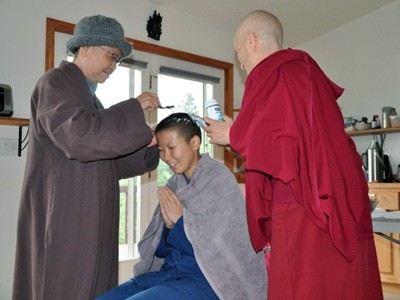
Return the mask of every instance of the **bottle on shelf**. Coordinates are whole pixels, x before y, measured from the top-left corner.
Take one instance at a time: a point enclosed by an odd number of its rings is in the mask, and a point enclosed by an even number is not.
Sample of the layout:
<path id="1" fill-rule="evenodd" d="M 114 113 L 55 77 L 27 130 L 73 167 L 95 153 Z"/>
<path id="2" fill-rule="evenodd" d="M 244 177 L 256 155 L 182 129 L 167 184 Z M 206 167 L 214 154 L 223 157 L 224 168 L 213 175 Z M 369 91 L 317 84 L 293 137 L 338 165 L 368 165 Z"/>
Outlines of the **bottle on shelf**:
<path id="1" fill-rule="evenodd" d="M 400 163 L 397 168 L 397 171 L 395 180 L 396 182 L 400 182 Z"/>
<path id="2" fill-rule="evenodd" d="M 390 116 L 397 115 L 397 113 L 394 107 L 383 107 L 382 110 L 382 128 L 391 128 L 391 121 Z"/>
<path id="3" fill-rule="evenodd" d="M 381 128 L 380 120 L 379 119 L 379 115 L 373 115 L 373 118 L 371 123 L 371 127 L 372 129 L 376 129 Z"/>

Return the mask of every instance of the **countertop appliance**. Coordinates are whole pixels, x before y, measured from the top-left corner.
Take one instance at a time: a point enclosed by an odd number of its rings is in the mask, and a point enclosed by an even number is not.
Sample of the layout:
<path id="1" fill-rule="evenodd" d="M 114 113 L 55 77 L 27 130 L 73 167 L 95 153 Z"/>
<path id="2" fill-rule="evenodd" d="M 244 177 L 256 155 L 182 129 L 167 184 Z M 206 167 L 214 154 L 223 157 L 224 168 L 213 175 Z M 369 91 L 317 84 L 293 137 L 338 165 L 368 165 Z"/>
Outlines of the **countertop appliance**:
<path id="1" fill-rule="evenodd" d="M 12 116 L 13 112 L 13 108 L 12 91 L 11 86 L 6 84 L 0 84 L 0 116 Z"/>
<path id="2" fill-rule="evenodd" d="M 370 145 L 367 149 L 365 153 L 362 154 L 363 166 L 367 173 L 367 178 L 368 182 L 382 182 L 383 180 L 384 167 L 383 154 L 382 149 L 377 141 L 373 140 Z"/>

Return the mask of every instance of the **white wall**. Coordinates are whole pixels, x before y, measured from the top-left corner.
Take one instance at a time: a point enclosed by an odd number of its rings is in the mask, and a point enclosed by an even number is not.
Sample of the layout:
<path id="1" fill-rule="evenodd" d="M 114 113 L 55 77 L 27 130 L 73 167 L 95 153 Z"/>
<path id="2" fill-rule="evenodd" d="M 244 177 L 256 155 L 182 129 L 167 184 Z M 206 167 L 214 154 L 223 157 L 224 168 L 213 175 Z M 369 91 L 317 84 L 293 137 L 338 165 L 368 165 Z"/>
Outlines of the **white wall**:
<path id="1" fill-rule="evenodd" d="M 381 107 L 386 106 L 394 106 L 400 114 L 400 40 L 399 36 L 400 20 L 400 0 L 395 2 L 366 16 L 356 20 L 338 29 L 298 47 L 310 53 L 330 78 L 346 89 L 339 101 L 344 115 L 351 115 L 357 119 L 366 116 L 370 121 L 373 114 L 379 114 L 381 119 Z M 392 133 L 385 136 L 384 152 L 389 155 L 394 173 L 400 161 L 400 134 Z M 354 137 L 359 153 L 364 153 L 373 137 L 371 136 Z"/>
<path id="2" fill-rule="evenodd" d="M 45 45 L 45 25 L 46 17 L 54 18 L 73 23 L 77 23 L 80 19 L 88 15 L 101 14 L 113 17 L 120 21 L 124 28 L 126 35 L 132 38 L 228 62 L 233 62 L 234 54 L 232 44 L 233 29 L 223 27 L 173 11 L 158 7 L 144 0 L 121 0 L 117 1 L 93 0 L 72 0 L 68 1 L 54 0 L 0 0 L 0 83 L 6 83 L 12 85 L 14 100 L 14 117 L 20 117 L 29 118 L 30 114 L 29 102 L 31 93 L 36 82 L 44 71 Z M 16 235 L 17 213 L 25 163 L 26 150 L 21 158 L 17 157 L 0 156 L 0 287 L 0 300 L 11 299 L 11 293 Z M 158 42 L 147 38 L 146 26 L 148 18 L 152 16 L 154 9 L 161 13 L 163 17 L 161 41 Z M 17 138 L 18 127 L 0 126 L 0 138 Z"/>

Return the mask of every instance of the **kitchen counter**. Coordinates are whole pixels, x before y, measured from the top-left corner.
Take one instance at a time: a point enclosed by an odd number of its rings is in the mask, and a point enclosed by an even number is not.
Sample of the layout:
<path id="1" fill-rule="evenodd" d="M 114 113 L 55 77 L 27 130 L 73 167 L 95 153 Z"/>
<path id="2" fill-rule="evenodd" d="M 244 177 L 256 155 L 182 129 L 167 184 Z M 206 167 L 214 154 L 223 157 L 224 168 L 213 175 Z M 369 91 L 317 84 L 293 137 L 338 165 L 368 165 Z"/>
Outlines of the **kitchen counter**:
<path id="1" fill-rule="evenodd" d="M 392 219 L 378 218 L 374 218 L 376 219 L 372 219 L 373 225 L 373 229 L 374 233 L 379 235 L 384 238 L 396 244 L 400 245 L 400 240 L 392 237 L 386 234 L 387 233 L 400 233 L 400 219 Z"/>
<path id="2" fill-rule="evenodd" d="M 375 244 L 382 284 L 385 291 L 400 293 L 400 219 L 395 219 L 385 218 L 382 216 L 379 218 L 372 218 L 373 228 L 375 235 Z M 368 183 L 370 196 L 371 196 L 378 201 L 377 208 L 385 209 L 387 212 L 400 210 L 400 183 Z"/>
<path id="3" fill-rule="evenodd" d="M 373 228 L 374 232 L 379 232 L 396 233 L 400 233 L 400 220 L 398 219 L 391 219 L 379 218 L 375 218 L 377 219 L 372 219 L 373 223 Z"/>

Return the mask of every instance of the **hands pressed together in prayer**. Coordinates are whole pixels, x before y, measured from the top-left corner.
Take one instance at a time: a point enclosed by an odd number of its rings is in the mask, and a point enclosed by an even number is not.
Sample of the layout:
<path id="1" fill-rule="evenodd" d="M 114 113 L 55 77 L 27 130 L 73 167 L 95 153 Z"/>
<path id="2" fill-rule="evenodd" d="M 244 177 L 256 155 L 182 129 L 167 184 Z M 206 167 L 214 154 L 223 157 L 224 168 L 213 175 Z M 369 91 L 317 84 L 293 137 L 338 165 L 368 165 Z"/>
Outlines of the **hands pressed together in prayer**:
<path id="1" fill-rule="evenodd" d="M 210 139 L 210 143 L 225 146 L 230 144 L 230 139 L 229 135 L 231 126 L 232 128 L 233 122 L 232 118 L 229 117 L 225 115 L 223 116 L 224 122 L 211 119 L 207 117 L 205 117 L 204 121 L 208 124 L 205 128 L 206 133 L 207 131 L 207 135 Z"/>
<path id="2" fill-rule="evenodd" d="M 176 195 L 172 190 L 165 186 L 161 186 L 158 190 L 161 214 L 167 228 L 172 229 L 177 221 L 183 214 L 183 205 Z"/>

